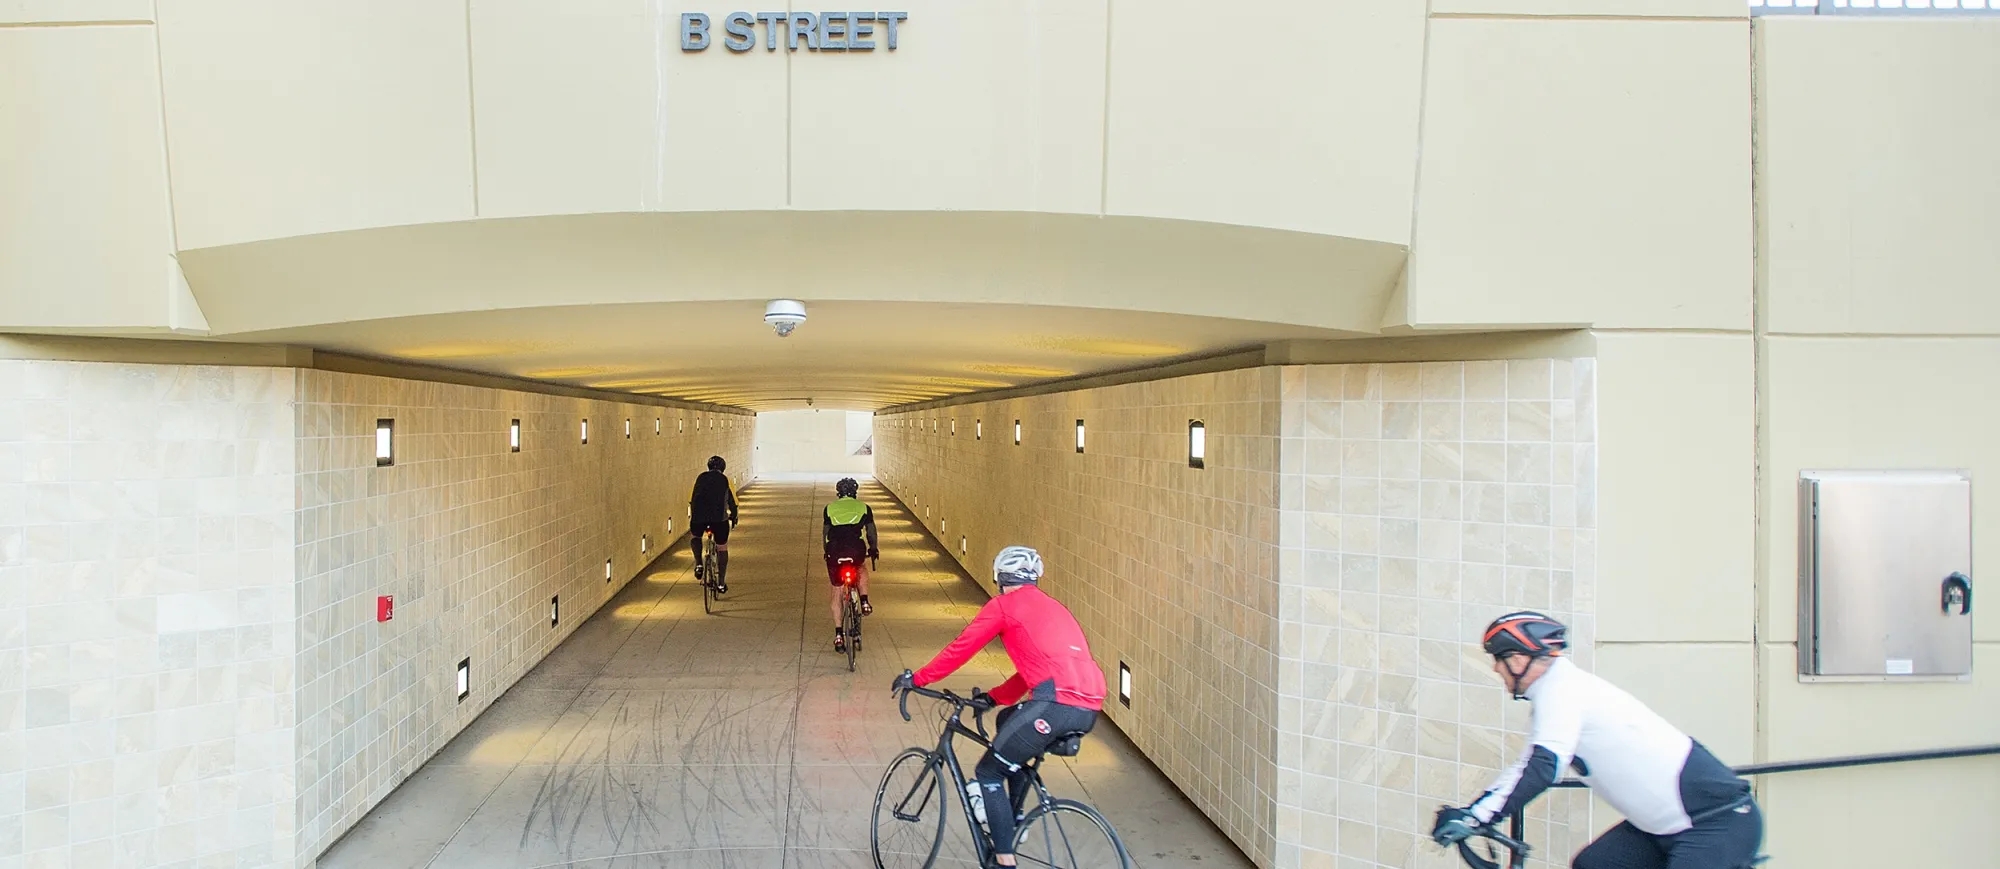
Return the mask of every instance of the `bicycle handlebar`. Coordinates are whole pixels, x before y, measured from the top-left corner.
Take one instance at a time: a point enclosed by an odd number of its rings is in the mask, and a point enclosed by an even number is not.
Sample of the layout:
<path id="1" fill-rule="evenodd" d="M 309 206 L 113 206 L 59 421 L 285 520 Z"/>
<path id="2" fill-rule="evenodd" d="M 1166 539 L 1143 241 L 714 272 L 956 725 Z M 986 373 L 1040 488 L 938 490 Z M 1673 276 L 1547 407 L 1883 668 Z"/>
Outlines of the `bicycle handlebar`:
<path id="1" fill-rule="evenodd" d="M 899 710 L 905 722 L 913 720 L 908 710 L 908 698 L 912 694 L 953 704 L 955 717 L 960 710 L 971 708 L 975 714 L 975 723 L 981 736 L 986 736 L 983 720 L 984 713 L 994 708 L 996 704 L 986 697 L 976 687 L 972 698 L 961 697 L 948 690 L 937 691 L 911 686 L 898 692 Z"/>
<path id="2" fill-rule="evenodd" d="M 1485 838 L 1509 850 L 1512 856 L 1510 863 L 1511 869 L 1520 869 L 1525 866 L 1531 850 L 1530 846 L 1503 833 L 1493 825 L 1489 824 L 1475 829 L 1474 838 Z M 1472 850 L 1470 840 L 1457 842 L 1457 850 L 1467 865 L 1479 869 L 1503 869 L 1501 864 L 1487 859 Z"/>

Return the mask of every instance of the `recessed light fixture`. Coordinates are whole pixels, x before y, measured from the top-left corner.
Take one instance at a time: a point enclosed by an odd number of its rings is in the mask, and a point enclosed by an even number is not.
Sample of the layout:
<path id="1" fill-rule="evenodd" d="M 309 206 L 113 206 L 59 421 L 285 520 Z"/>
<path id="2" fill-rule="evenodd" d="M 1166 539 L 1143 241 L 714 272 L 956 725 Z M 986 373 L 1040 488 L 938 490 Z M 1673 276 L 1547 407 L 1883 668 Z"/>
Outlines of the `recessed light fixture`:
<path id="1" fill-rule="evenodd" d="M 961 537 L 961 545 L 960 550 L 962 556 L 968 553 L 968 540 L 963 534 Z"/>
<path id="2" fill-rule="evenodd" d="M 1085 452 L 1085 421 L 1082 419 L 1077 419 L 1075 423 L 1075 451 L 1080 454 Z"/>
<path id="3" fill-rule="evenodd" d="M 674 519 L 669 516 L 667 530 L 672 533 L 674 529 Z"/>
<path id="4" fill-rule="evenodd" d="M 375 457 L 377 467 L 388 466 L 394 463 L 393 441 L 394 419 L 378 419 L 376 424 L 375 439 Z"/>
<path id="5" fill-rule="evenodd" d="M 1121 660 L 1119 664 L 1118 693 L 1119 700 L 1122 705 L 1129 708 L 1131 704 L 1132 690 L 1132 672 L 1129 666 Z"/>
<path id="6" fill-rule="evenodd" d="M 1014 420 L 1014 444 L 1018 446 L 1022 443 L 1022 425 L 1020 419 Z"/>
<path id="7" fill-rule="evenodd" d="M 975 419 L 975 440 L 983 440 L 983 420 Z"/>
<path id="8" fill-rule="evenodd" d="M 686 430 L 686 421 L 685 417 L 677 419 L 677 434 L 684 434 Z"/>
<path id="9" fill-rule="evenodd" d="M 624 420 L 624 434 L 626 439 L 630 439 L 632 435 L 632 422 L 630 418 Z"/>
<path id="10" fill-rule="evenodd" d="M 457 699 L 460 703 L 469 695 L 470 689 L 469 672 L 470 658 L 468 657 L 458 663 L 456 671 Z"/>
<path id="11" fill-rule="evenodd" d="M 521 451 L 521 421 L 518 419 L 513 419 L 510 424 L 509 437 L 510 452 L 517 453 Z"/>
<path id="12" fill-rule="evenodd" d="M 649 535 L 642 535 L 642 545 L 641 549 L 643 555 L 649 552 Z"/>
<path id="13" fill-rule="evenodd" d="M 1205 424 L 1199 420 L 1190 420 L 1188 424 L 1188 461 L 1189 467 L 1198 469 L 1205 468 Z"/>
<path id="14" fill-rule="evenodd" d="M 604 566 L 604 572 L 606 583 L 610 582 L 612 578 L 612 559 L 607 559 Z"/>
<path id="15" fill-rule="evenodd" d="M 950 434 L 955 437 L 956 433 L 956 419 L 952 418 L 950 426 Z"/>
<path id="16" fill-rule="evenodd" d="M 662 419 L 656 417 L 656 421 L 655 430 L 656 436 L 663 434 L 663 423 Z"/>
<path id="17" fill-rule="evenodd" d="M 551 596 L 550 609 L 550 624 L 553 628 L 558 625 L 560 616 L 559 607 L 559 596 Z"/>
<path id="18" fill-rule="evenodd" d="M 581 443 L 587 445 L 588 443 L 588 418 L 582 418 L 580 425 L 580 435 Z"/>

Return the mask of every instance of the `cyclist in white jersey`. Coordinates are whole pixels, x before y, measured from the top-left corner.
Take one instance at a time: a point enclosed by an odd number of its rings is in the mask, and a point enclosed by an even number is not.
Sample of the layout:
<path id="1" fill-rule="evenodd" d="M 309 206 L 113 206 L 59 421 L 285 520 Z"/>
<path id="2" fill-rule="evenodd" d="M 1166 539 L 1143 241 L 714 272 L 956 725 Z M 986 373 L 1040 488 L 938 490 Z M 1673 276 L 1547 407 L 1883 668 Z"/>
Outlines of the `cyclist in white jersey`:
<path id="1" fill-rule="evenodd" d="M 1468 807 L 1439 809 L 1432 837 L 1447 847 L 1472 836 L 1474 828 L 1504 818 L 1522 808 L 1560 778 L 1564 768 L 1573 768 L 1594 791 L 1627 819 L 1575 855 L 1574 869 L 1742 869 L 1751 865 L 1762 840 L 1762 818 L 1747 783 L 1702 746 L 1627 693 L 1562 657 L 1567 645 L 1565 626 L 1537 612 L 1516 612 L 1495 620 L 1484 633 L 1483 647 L 1494 659 L 1494 669 L 1514 697 L 1533 703 L 1530 743 L 1523 755 Z"/>

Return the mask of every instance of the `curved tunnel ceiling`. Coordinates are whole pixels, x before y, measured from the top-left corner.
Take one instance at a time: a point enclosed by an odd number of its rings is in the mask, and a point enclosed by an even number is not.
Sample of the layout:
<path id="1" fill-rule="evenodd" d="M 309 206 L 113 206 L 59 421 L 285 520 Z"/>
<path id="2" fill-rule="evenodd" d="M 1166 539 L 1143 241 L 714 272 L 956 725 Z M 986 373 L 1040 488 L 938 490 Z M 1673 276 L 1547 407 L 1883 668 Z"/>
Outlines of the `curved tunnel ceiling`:
<path id="1" fill-rule="evenodd" d="M 1344 334 L 1317 328 L 1157 313 L 1068 307 L 961 303 L 808 301 L 808 322 L 782 340 L 762 320 L 762 301 L 724 301 L 519 308 L 332 324 L 231 336 L 232 340 L 283 343 L 573 385 L 770 410 L 807 407 L 872 410 L 886 406 L 1157 363 L 1277 340 L 1337 338 Z"/>
<path id="2" fill-rule="evenodd" d="M 418 225 L 317 235 L 182 252 L 181 264 L 212 339 L 293 345 L 590 387 L 765 409 L 805 405 L 866 409 L 1153 364 L 1282 340 L 1378 335 L 1392 311 L 1406 247 L 1291 231 L 1147 218 L 988 212 L 782 212 L 592 214 Z M 771 298 L 805 299 L 812 318 L 793 338 L 779 340 L 761 320 L 763 305 Z"/>

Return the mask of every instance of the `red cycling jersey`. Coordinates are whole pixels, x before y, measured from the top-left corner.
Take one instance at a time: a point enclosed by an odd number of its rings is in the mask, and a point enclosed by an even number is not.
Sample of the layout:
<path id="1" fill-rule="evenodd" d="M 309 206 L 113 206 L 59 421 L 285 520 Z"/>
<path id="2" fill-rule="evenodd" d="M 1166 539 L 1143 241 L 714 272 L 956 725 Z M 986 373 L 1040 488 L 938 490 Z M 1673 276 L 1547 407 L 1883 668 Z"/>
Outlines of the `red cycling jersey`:
<path id="1" fill-rule="evenodd" d="M 955 672 L 998 635 L 1018 672 L 989 693 L 996 702 L 1011 706 L 1046 685 L 1054 694 L 1045 698 L 1070 706 L 1096 711 L 1102 710 L 1106 689 L 1103 673 L 1092 656 L 1082 630 L 1071 613 L 1057 601 L 1032 586 L 997 595 L 985 605 L 966 629 L 928 664 L 914 674 L 914 684 L 927 687 Z"/>

